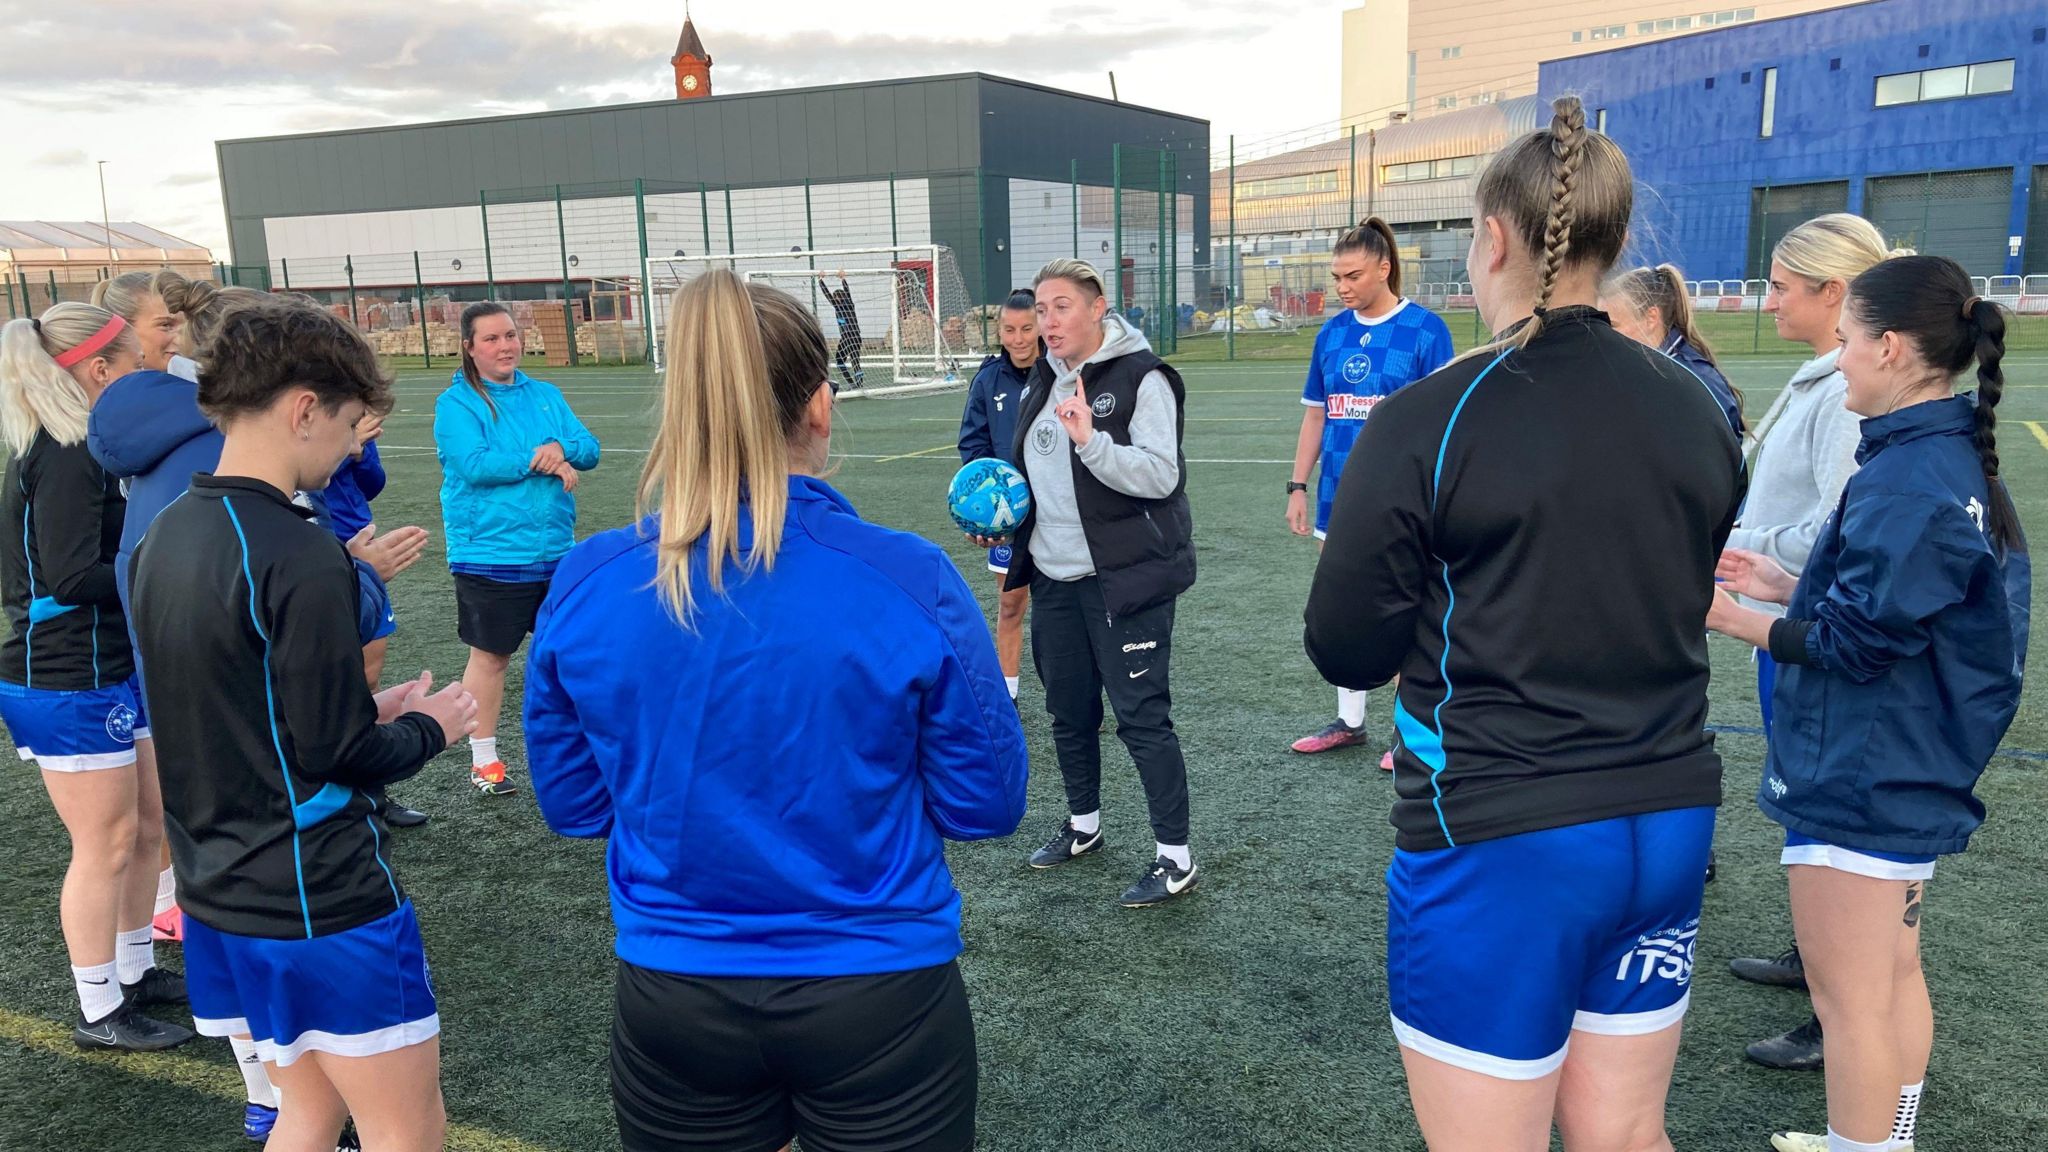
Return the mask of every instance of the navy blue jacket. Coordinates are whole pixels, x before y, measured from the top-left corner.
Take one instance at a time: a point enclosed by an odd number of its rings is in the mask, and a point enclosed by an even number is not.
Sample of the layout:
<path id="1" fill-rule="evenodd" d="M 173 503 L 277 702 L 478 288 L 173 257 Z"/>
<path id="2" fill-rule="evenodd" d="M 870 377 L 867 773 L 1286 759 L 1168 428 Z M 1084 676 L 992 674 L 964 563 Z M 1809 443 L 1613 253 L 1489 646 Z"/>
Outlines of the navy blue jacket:
<path id="1" fill-rule="evenodd" d="M 604 532 L 577 545 L 560 564 L 536 629 L 526 681 L 525 730 L 535 794 L 548 825 L 562 835 L 605 839 L 618 956 L 638 966 L 687 976 L 822 977 L 904 971 L 943 964 L 960 954 L 960 901 L 945 860 L 943 841 L 1008 836 L 1024 814 L 1027 759 L 1023 735 L 975 596 L 943 550 L 919 537 L 866 523 L 821 479 L 794 476 L 774 568 L 745 575 L 728 562 L 723 595 L 709 587 L 701 540 L 692 565 L 697 612 L 691 629 L 680 627 L 655 593 L 658 520 Z M 751 547 L 751 519 L 742 507 L 742 548 Z"/>
<path id="2" fill-rule="evenodd" d="M 1731 427 L 1739 437 L 1745 432 L 1744 419 L 1740 402 L 1734 390 L 1722 372 L 1702 353 L 1687 341 L 1682 334 L 1673 331 L 1668 338 L 1663 350 L 1688 368 L 1705 383 L 1722 410 Z"/>
<path id="3" fill-rule="evenodd" d="M 128 604 L 128 585 L 131 557 L 148 527 L 169 504 L 185 493 L 194 473 L 215 471 L 224 439 L 197 406 L 197 383 L 166 372 L 139 370 L 114 381 L 93 406 L 89 415 L 87 445 L 92 456 L 111 477 L 127 480 L 127 509 L 116 561 L 117 582 L 124 607 Z"/>
<path id="4" fill-rule="evenodd" d="M 1916 405 L 1863 422 L 1858 470 L 1817 541 L 1785 616 L 1771 631 L 1771 655 L 1780 662 L 1768 756 L 1758 802 L 1767 815 L 1794 831 L 1854 850 L 1923 854 L 1959 853 L 1985 814 L 1972 789 L 2017 713 L 2029 587 L 2012 579 L 2025 554 L 2002 555 L 1982 530 L 1990 494 L 1973 441 L 1974 397 L 1960 396 Z"/>
<path id="5" fill-rule="evenodd" d="M 330 527 L 345 543 L 374 520 L 369 504 L 384 490 L 387 478 L 375 443 L 366 443 L 361 459 L 345 459 L 323 492 Z"/>
<path id="6" fill-rule="evenodd" d="M 1027 370 L 1019 369 L 1005 352 L 986 358 L 970 384 L 959 432 L 958 449 L 963 463 L 986 458 L 1006 458 L 1015 438 L 1019 405 L 1028 380 Z"/>

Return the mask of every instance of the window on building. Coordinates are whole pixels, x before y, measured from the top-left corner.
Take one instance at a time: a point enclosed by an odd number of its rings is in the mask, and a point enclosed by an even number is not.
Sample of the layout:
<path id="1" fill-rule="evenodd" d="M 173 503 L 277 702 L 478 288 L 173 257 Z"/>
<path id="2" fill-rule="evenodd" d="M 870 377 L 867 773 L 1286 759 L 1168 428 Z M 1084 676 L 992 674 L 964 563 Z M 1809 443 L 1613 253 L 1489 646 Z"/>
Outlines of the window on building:
<path id="1" fill-rule="evenodd" d="M 1968 96 L 2009 92 L 2013 90 L 2014 60 L 2007 59 L 1876 77 L 1874 104 L 1879 108 Z"/>
<path id="2" fill-rule="evenodd" d="M 1440 59 L 1457 59 L 1462 57 L 1462 46 L 1440 47 Z"/>
<path id="3" fill-rule="evenodd" d="M 1693 26 L 1694 18 L 1690 16 L 1676 17 L 1676 25 L 1679 30 L 1689 29 Z"/>
<path id="4" fill-rule="evenodd" d="M 1607 39 L 1605 27 L 1591 30 L 1590 35 L 1591 39 L 1597 41 Z"/>
<path id="5" fill-rule="evenodd" d="M 1440 109 L 1455 109 L 1458 105 L 1458 97 L 1454 95 L 1438 97 L 1436 106 Z"/>
<path id="6" fill-rule="evenodd" d="M 1675 20 L 1670 18 L 1665 18 L 1657 21 L 1657 30 L 1660 32 L 1666 32 L 1674 30 L 1676 26 Z"/>
<path id="7" fill-rule="evenodd" d="M 1607 109 L 1603 108 L 1598 108 L 1595 113 L 1595 131 L 1604 135 L 1607 131 Z"/>
<path id="8" fill-rule="evenodd" d="M 1723 24 L 1727 24 L 1736 22 L 1737 14 L 1734 10 L 1726 10 L 1719 13 L 1717 17 L 1717 23 Z"/>
<path id="9" fill-rule="evenodd" d="M 1764 68 L 1762 82 L 1763 87 L 1761 120 L 1759 134 L 1763 139 L 1774 136 L 1777 93 L 1778 68 Z"/>
<path id="10" fill-rule="evenodd" d="M 1574 43 L 1579 43 L 1583 41 L 1585 34 L 1583 30 L 1574 30 L 1571 34 L 1571 41 Z"/>
<path id="11" fill-rule="evenodd" d="M 1338 173 L 1334 170 L 1279 176 L 1243 181 L 1236 185 L 1239 199 L 1253 199 L 1283 196 L 1335 192 L 1339 186 Z"/>
<path id="12" fill-rule="evenodd" d="M 1626 34 L 1626 29 L 1624 25 L 1615 25 L 1608 28 L 1609 38 L 1614 39 L 1624 38 Z"/>
<path id="13" fill-rule="evenodd" d="M 1656 26 L 1654 21 L 1642 21 L 1637 23 L 1637 33 L 1640 35 L 1647 35 L 1654 32 Z"/>
<path id="14" fill-rule="evenodd" d="M 1740 22 L 1753 20 L 1755 16 L 1755 11 L 1752 7 L 1751 9 L 1738 9 L 1736 12 L 1736 20 Z"/>
<path id="15" fill-rule="evenodd" d="M 1418 161 L 1401 164 L 1382 166 L 1382 182 L 1391 184 L 1448 178 L 1473 174 L 1477 169 L 1477 156 L 1468 155 L 1446 159 Z"/>

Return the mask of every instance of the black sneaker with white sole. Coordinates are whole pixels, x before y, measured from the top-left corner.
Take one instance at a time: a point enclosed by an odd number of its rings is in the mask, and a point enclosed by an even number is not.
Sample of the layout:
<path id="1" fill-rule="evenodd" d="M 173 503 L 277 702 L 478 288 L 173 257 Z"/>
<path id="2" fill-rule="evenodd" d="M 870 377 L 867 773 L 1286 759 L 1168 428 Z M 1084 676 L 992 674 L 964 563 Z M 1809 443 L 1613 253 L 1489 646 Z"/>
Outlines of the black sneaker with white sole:
<path id="1" fill-rule="evenodd" d="M 1027 863 L 1034 869 L 1049 869 L 1102 848 L 1105 842 L 1103 833 L 1099 826 L 1093 834 L 1083 834 L 1077 831 L 1071 821 L 1066 821 L 1057 834 L 1032 854 Z"/>
<path id="2" fill-rule="evenodd" d="M 80 1023 L 74 1028 L 73 1041 L 78 1047 L 90 1050 L 159 1051 L 185 1044 L 196 1037 L 193 1031 L 143 1015 L 133 1004 L 125 1003 L 121 1007 L 98 1021 Z"/>
<path id="3" fill-rule="evenodd" d="M 139 1007 L 186 1004 L 188 1000 L 185 981 L 183 976 L 152 966 L 136 982 L 122 984 L 124 1002 Z"/>
<path id="4" fill-rule="evenodd" d="M 1120 902 L 1125 907 L 1145 907 L 1164 903 L 1182 895 L 1194 888 L 1199 877 L 1199 865 L 1192 863 L 1184 871 L 1165 856 L 1156 859 L 1143 876 L 1122 895 Z"/>

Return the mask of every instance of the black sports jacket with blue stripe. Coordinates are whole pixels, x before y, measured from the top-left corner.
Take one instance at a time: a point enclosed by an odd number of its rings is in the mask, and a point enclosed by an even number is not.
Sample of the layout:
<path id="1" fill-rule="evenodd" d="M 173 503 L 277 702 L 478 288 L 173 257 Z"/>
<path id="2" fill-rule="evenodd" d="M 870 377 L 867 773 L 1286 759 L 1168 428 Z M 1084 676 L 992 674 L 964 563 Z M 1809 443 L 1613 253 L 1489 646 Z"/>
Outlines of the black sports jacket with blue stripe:
<path id="1" fill-rule="evenodd" d="M 0 645 L 0 680 L 37 689 L 79 691 L 118 685 L 134 672 L 129 639 L 116 587 L 114 565 L 127 505 L 118 486 L 92 458 L 84 442 L 61 446 L 45 431 L 39 431 L 28 450 L 9 462 L 0 499 L 0 581 L 11 634 Z"/>
<path id="2" fill-rule="evenodd" d="M 1739 443 L 1709 389 L 1685 366 L 1614 331 L 1603 312 L 1579 307 L 1554 310 L 1528 348 L 1456 361 L 1376 406 L 1345 469 L 1306 612 L 1307 653 L 1328 681 L 1355 689 L 1378 687 L 1398 675 L 1395 826 L 1399 848 L 1418 851 L 1647 812 L 1719 803 L 1721 764 L 1706 728 L 1709 664 L 1704 622 L 1713 591 L 1713 571 L 1746 489 Z"/>
<path id="3" fill-rule="evenodd" d="M 345 931 L 394 912 L 405 898 L 389 862 L 387 830 L 370 791 L 411 776 L 445 747 L 440 726 L 423 714 L 408 713 L 382 725 L 366 679 L 357 625 L 357 575 L 340 541 L 278 490 L 258 480 L 198 474 L 186 495 L 169 505 L 152 524 L 135 553 L 131 596 L 137 641 L 149 674 L 148 698 L 180 903 L 187 914 L 220 931 L 261 938 L 307 938 Z"/>

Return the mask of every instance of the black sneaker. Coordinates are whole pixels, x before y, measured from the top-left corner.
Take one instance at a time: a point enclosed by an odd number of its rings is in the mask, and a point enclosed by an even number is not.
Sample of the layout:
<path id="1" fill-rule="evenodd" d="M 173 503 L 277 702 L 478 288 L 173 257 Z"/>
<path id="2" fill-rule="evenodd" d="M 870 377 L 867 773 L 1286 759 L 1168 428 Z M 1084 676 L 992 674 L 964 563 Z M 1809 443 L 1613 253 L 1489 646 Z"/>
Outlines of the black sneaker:
<path id="1" fill-rule="evenodd" d="M 138 1007 L 157 1005 L 175 1005 L 187 1003 L 186 981 L 183 977 L 156 967 L 150 967 L 138 981 L 121 985 L 125 1003 Z"/>
<path id="2" fill-rule="evenodd" d="M 362 1145 L 352 1120 L 346 1121 L 337 1145 L 336 1152 L 361 1152 Z"/>
<path id="3" fill-rule="evenodd" d="M 1752 1043 L 1744 1050 L 1749 1059 L 1764 1066 L 1785 1070 L 1808 1071 L 1821 1070 L 1824 1065 L 1822 1027 L 1816 1016 L 1804 1024 L 1782 1035 Z"/>
<path id="4" fill-rule="evenodd" d="M 1057 834 L 1031 855 L 1028 862 L 1034 869 L 1046 869 L 1058 866 L 1080 856 L 1097 851 L 1104 845 L 1104 836 L 1100 826 L 1093 834 L 1085 835 L 1076 831 L 1071 821 L 1066 821 Z"/>
<path id="5" fill-rule="evenodd" d="M 1730 969 L 1735 976 L 1745 981 L 1761 985 L 1806 990 L 1808 986 L 1798 948 L 1796 943 L 1785 952 L 1772 958 L 1743 957 L 1730 960 Z"/>
<path id="6" fill-rule="evenodd" d="M 195 1033 L 188 1029 L 156 1020 L 143 1014 L 131 1004 L 125 1004 L 97 1022 L 77 1024 L 72 1039 L 78 1047 L 90 1050 L 158 1051 L 178 1046 L 195 1039 Z"/>
<path id="7" fill-rule="evenodd" d="M 1704 878 L 1704 883 L 1711 883 L 1715 881 L 1717 874 L 1717 855 L 1715 849 L 1710 845 L 1709 859 L 1706 866 Z"/>
<path id="8" fill-rule="evenodd" d="M 421 826 L 428 822 L 429 818 L 428 814 L 408 807 L 395 801 L 387 800 L 383 810 L 383 815 L 388 826 L 395 828 L 413 828 Z"/>
<path id="9" fill-rule="evenodd" d="M 1155 860 L 1143 876 L 1122 895 L 1120 902 L 1125 907 L 1146 907 L 1167 902 L 1191 890 L 1199 879 L 1199 866 L 1192 863 L 1186 871 L 1179 868 L 1170 860 L 1162 856 Z"/>

